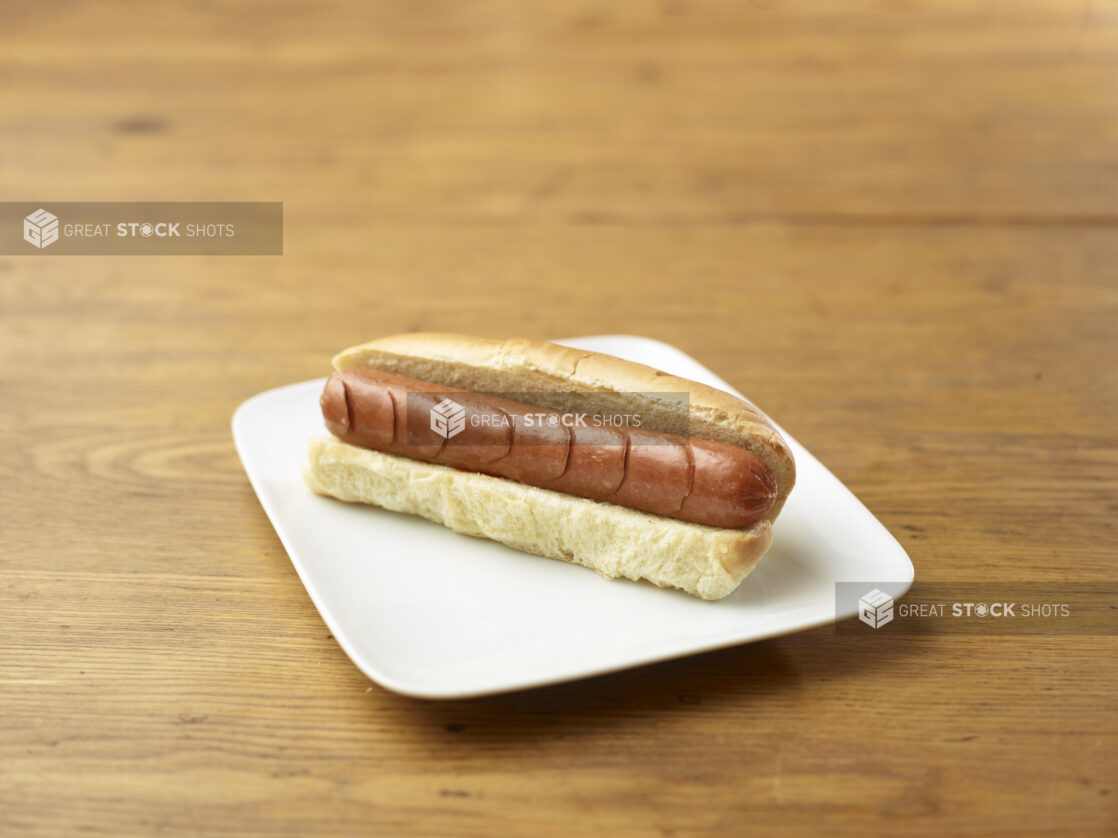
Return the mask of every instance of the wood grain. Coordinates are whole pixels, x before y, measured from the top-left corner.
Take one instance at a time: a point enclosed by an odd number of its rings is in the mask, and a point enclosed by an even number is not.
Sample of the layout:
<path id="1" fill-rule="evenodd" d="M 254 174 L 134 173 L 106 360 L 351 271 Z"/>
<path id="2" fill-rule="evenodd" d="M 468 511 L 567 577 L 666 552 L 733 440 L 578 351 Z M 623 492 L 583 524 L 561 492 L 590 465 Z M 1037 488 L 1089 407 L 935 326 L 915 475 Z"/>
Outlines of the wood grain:
<path id="1" fill-rule="evenodd" d="M 1118 297 L 1117 8 L 1113 3 L 664 2 L 60 4 L 6 8 L 0 38 L 0 192 L 9 200 L 284 200 L 284 257 L 0 258 L 0 835 L 726 835 L 1112 835 L 1118 827 L 1118 670 L 1114 637 L 860 637 L 819 630 L 562 686 L 471 701 L 417 702 L 372 686 L 344 656 L 310 603 L 240 469 L 227 428 L 234 407 L 255 391 L 320 375 L 334 350 L 379 334 L 419 328 L 547 338 L 612 331 L 648 335 L 680 346 L 752 397 L 828 465 L 909 548 L 922 581 L 1114 580 L 1118 537 Z"/>

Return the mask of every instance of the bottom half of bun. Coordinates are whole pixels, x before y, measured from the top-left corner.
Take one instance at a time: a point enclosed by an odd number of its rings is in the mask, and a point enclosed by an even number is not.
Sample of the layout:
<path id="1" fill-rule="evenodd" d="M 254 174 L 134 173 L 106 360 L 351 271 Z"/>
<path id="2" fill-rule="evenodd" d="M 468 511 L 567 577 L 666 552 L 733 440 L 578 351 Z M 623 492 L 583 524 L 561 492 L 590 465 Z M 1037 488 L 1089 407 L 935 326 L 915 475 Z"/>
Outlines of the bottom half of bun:
<path id="1" fill-rule="evenodd" d="M 404 458 L 353 446 L 328 436 L 311 438 L 304 475 L 312 491 L 345 501 L 371 504 L 395 511 L 422 516 L 464 534 L 487 538 L 528 553 L 583 565 L 608 578 L 644 579 L 660 587 L 677 588 L 706 600 L 719 600 L 734 590 L 771 545 L 771 528 L 767 520 L 744 530 L 716 528 L 649 514 L 617 505 L 585 499 L 500 478 Z"/>

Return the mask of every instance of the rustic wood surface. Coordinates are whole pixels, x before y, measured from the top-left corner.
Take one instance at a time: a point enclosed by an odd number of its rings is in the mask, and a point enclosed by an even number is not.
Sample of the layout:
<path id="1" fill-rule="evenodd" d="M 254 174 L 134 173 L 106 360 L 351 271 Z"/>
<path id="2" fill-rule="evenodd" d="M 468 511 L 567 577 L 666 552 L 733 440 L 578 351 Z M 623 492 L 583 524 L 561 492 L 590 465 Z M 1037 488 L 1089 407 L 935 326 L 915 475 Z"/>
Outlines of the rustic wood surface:
<path id="1" fill-rule="evenodd" d="M 906 545 L 922 581 L 1113 580 L 1116 575 L 1118 460 L 1118 5 L 1103 2 L 833 3 L 798 0 L 529 3 L 484 2 L 352 3 L 5 3 L 0 28 L 0 196 L 7 200 L 284 200 L 287 225 L 283 257 L 0 257 L 0 835 L 728 835 L 1113 835 L 1118 828 L 1118 647 L 1113 637 L 850 636 L 824 629 L 566 685 L 471 701 L 415 701 L 371 685 L 346 658 L 312 606 L 240 468 L 228 429 L 232 410 L 254 392 L 323 374 L 333 350 L 380 334 L 419 328 L 544 337 L 624 331 L 675 343 L 748 394 L 817 454 Z"/>

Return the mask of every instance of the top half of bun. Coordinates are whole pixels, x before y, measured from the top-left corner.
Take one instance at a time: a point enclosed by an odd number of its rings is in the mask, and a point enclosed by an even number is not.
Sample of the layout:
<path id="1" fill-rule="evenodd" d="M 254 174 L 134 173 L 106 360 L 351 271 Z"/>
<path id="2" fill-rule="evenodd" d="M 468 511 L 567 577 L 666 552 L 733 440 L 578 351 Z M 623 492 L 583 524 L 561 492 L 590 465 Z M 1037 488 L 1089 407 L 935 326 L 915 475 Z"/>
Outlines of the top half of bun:
<path id="1" fill-rule="evenodd" d="M 482 392 L 531 394 L 530 403 L 553 410 L 593 412 L 610 415 L 620 412 L 641 415 L 641 427 L 727 443 L 750 450 L 763 459 L 777 480 L 778 498 L 767 518 L 775 519 L 795 482 L 795 465 L 790 448 L 765 414 L 747 400 L 709 386 L 605 354 L 526 339 L 495 340 L 447 333 L 409 333 L 384 337 L 345 350 L 332 359 L 335 369 L 374 368 L 439 384 Z"/>

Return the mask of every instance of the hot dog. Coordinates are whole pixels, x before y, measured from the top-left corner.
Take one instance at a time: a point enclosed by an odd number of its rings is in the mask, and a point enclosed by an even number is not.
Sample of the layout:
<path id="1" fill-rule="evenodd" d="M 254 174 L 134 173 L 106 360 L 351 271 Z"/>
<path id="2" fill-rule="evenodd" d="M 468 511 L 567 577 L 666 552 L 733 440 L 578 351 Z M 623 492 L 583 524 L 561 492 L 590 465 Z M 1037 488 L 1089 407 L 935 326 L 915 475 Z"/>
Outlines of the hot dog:
<path id="1" fill-rule="evenodd" d="M 794 484 L 795 466 L 788 446 L 766 416 L 745 399 L 637 364 L 598 353 L 524 340 L 495 341 L 456 335 L 416 333 L 383 338 L 341 352 L 322 391 L 320 405 L 328 435 L 311 438 L 304 475 L 317 493 L 423 516 L 463 533 L 490 538 L 524 551 L 588 566 L 607 578 L 643 579 L 712 600 L 731 593 L 772 543 L 772 526 Z M 607 413 L 618 408 L 641 416 L 640 424 L 580 423 L 568 420 L 584 411 Z M 682 408 L 666 396 L 681 393 L 688 397 Z M 446 407 L 442 425 L 432 416 Z"/>
<path id="2" fill-rule="evenodd" d="M 578 496 L 710 526 L 733 528 L 747 527 L 763 519 L 775 502 L 778 487 L 766 464 L 754 453 L 722 442 L 697 439 L 640 428 L 578 425 L 561 413 L 502 398 L 374 370 L 337 371 L 327 380 L 320 402 L 327 429 L 339 439 L 366 448 L 509 479 Z M 431 410 L 446 396 L 484 420 L 475 423 L 467 433 L 449 439 L 438 434 L 427 425 Z"/>

